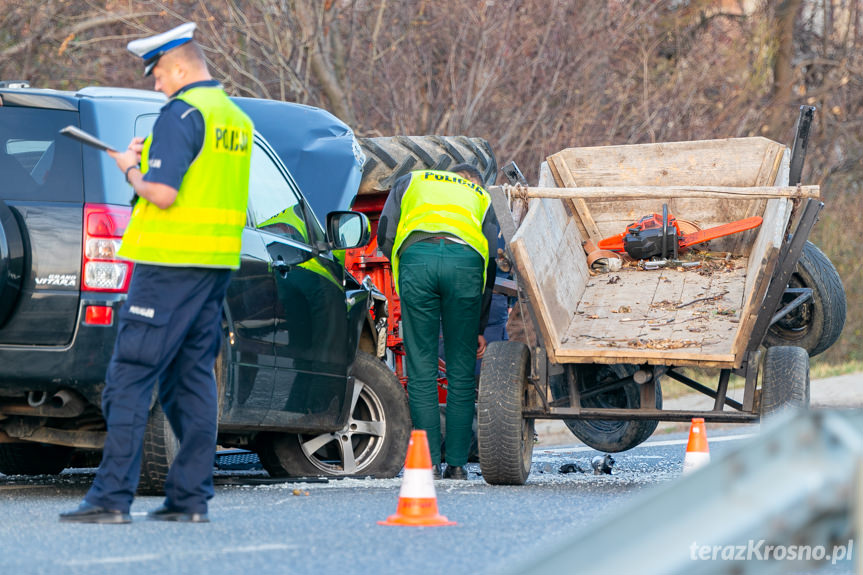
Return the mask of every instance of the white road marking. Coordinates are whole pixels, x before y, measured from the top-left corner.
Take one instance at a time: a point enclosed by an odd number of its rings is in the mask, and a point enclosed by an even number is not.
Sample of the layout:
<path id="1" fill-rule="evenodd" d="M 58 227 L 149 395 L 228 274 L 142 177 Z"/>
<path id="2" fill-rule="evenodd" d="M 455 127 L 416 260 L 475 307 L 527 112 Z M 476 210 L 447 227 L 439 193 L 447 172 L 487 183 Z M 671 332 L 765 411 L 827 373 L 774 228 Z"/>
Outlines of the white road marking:
<path id="1" fill-rule="evenodd" d="M 657 441 L 649 441 L 641 444 L 635 448 L 681 445 L 685 445 L 688 443 L 688 439 L 661 440 Z M 585 446 L 577 446 L 579 447 L 543 449 L 538 450 L 541 453 L 563 453 L 586 452 L 594 452 L 598 450 Z M 758 434 L 740 434 L 712 437 L 708 436 L 708 443 L 713 443 L 746 439 L 756 436 Z"/>
<path id="2" fill-rule="evenodd" d="M 67 566 L 83 566 L 92 565 L 115 564 L 141 562 L 157 560 L 163 557 L 161 555 L 153 554 L 145 554 L 143 555 L 133 555 L 117 557 L 111 557 L 87 559 L 75 559 L 58 561 L 59 564 Z"/>
<path id="3" fill-rule="evenodd" d="M 285 550 L 299 548 L 299 545 L 292 545 L 286 544 L 275 543 L 271 544 L 267 544 L 251 546 L 230 548 L 225 548 L 220 551 L 223 553 L 252 553 L 262 551 Z"/>
<path id="4" fill-rule="evenodd" d="M 710 437 L 708 433 L 708 442 L 711 443 L 729 441 L 733 441 L 742 439 L 746 439 L 757 436 L 757 434 L 740 434 L 714 437 Z M 668 440 L 648 442 L 641 445 L 643 446 L 661 446 L 680 445 L 684 445 L 688 443 L 688 439 L 681 439 L 677 440 Z"/>
<path id="5" fill-rule="evenodd" d="M 211 551 L 203 552 L 185 552 L 158 554 L 147 554 L 85 559 L 74 559 L 57 561 L 58 564 L 66 566 L 82 566 L 136 563 L 158 560 L 173 559 L 198 555 L 212 555 Z M 301 546 L 279 543 L 273 543 L 239 547 L 230 547 L 219 550 L 220 554 L 254 553 L 272 551 L 280 551 L 296 549 Z"/>

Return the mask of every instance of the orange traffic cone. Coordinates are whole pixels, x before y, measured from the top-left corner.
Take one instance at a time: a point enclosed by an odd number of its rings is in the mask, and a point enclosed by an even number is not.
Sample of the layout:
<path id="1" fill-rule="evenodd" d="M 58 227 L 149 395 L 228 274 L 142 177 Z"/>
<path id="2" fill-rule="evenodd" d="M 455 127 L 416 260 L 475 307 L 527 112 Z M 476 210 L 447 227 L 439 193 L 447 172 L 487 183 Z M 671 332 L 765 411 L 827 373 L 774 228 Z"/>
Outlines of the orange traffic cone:
<path id="1" fill-rule="evenodd" d="M 396 513 L 388 517 L 386 521 L 377 522 L 382 525 L 431 526 L 456 525 L 456 523 L 439 514 L 433 480 L 431 459 L 426 432 L 422 430 L 413 430 L 407 452 L 405 468 Z"/>
<path id="2" fill-rule="evenodd" d="M 693 418 L 691 424 L 689 438 L 683 466 L 683 473 L 686 474 L 709 463 L 710 459 L 708 442 L 706 434 L 705 423 L 704 418 Z"/>

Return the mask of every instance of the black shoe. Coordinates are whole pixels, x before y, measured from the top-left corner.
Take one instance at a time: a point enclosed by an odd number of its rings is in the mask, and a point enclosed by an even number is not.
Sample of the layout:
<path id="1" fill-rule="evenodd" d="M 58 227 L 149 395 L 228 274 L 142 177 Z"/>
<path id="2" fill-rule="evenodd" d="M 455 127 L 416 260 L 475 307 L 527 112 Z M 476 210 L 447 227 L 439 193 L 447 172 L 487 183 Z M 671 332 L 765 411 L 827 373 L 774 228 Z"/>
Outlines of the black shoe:
<path id="1" fill-rule="evenodd" d="M 434 464 L 432 467 L 432 471 L 433 479 L 436 480 L 440 480 L 442 476 L 441 473 L 441 464 Z"/>
<path id="2" fill-rule="evenodd" d="M 85 501 L 80 504 L 78 508 L 72 511 L 59 514 L 60 522 L 94 523 L 103 524 L 124 524 L 131 523 L 131 517 L 129 513 L 116 510 L 109 509 L 94 505 Z"/>
<path id="3" fill-rule="evenodd" d="M 453 466 L 448 464 L 443 474 L 443 479 L 468 480 L 468 474 L 464 466 Z"/>
<path id="4" fill-rule="evenodd" d="M 195 513 L 169 508 L 164 505 L 152 511 L 148 512 L 147 516 L 147 520 L 168 521 L 198 523 L 203 523 L 210 522 L 206 513 Z"/>

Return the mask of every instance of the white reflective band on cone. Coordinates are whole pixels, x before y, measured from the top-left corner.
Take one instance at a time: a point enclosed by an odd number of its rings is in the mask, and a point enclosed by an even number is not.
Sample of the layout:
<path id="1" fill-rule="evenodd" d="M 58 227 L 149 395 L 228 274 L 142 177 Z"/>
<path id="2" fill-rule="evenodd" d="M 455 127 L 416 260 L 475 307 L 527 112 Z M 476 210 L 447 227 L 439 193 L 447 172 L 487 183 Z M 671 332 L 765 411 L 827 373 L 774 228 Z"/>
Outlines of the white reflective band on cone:
<path id="1" fill-rule="evenodd" d="M 432 499 L 436 498 L 436 494 L 433 481 L 433 477 L 431 469 L 411 469 L 405 468 L 399 498 L 421 498 Z"/>
<path id="2" fill-rule="evenodd" d="M 685 474 L 695 470 L 709 463 L 710 459 L 710 454 L 707 452 L 686 452 L 683 465 L 683 473 Z"/>

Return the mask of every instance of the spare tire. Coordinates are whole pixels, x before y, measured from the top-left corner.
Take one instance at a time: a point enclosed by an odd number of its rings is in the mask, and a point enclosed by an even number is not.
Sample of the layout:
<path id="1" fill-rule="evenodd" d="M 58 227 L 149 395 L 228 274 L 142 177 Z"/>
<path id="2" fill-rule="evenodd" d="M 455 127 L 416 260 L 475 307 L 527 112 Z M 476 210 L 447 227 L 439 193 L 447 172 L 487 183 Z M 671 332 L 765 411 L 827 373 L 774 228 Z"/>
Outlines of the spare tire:
<path id="1" fill-rule="evenodd" d="M 494 183 L 497 173 L 497 163 L 489 143 L 481 138 L 471 138 L 464 136 L 447 136 L 429 135 L 425 136 L 400 136 L 357 139 L 366 156 L 366 161 L 363 167 L 363 175 L 358 194 L 367 194 L 387 192 L 398 178 L 414 170 L 426 169 L 447 170 L 460 163 L 469 163 L 480 171 L 486 186 Z"/>
<path id="2" fill-rule="evenodd" d="M 608 452 L 619 452 L 631 449 L 648 439 L 656 429 L 659 420 L 600 420 L 572 418 L 562 420 L 575 436 L 587 445 L 599 451 Z M 631 377 L 638 369 L 636 365 L 620 364 L 609 365 L 595 364 L 573 364 L 571 368 L 581 392 L 587 392 L 598 386 L 617 380 Z M 587 408 L 600 408 L 639 409 L 641 401 L 639 385 L 630 379 L 619 387 L 581 400 L 581 406 Z M 564 378 L 550 381 L 551 396 L 553 400 L 564 399 L 570 395 Z M 659 410 L 662 406 L 662 394 L 660 381 L 656 380 L 655 390 L 656 405 Z"/>
<path id="3" fill-rule="evenodd" d="M 764 339 L 764 346 L 769 348 L 776 346 L 794 346 L 804 348 L 811 358 L 830 348 L 839 337 L 844 326 L 846 315 L 846 296 L 840 276 L 830 260 L 817 246 L 807 240 L 788 285 L 791 288 L 812 288 L 812 298 L 797 308 L 770 327 Z M 780 307 L 794 299 L 796 294 L 786 293 L 783 297 Z"/>
<path id="4" fill-rule="evenodd" d="M 16 216 L 3 200 L 0 200 L 0 327 L 4 324 L 10 316 L 21 290 L 24 267 L 24 251 L 23 236 Z"/>

